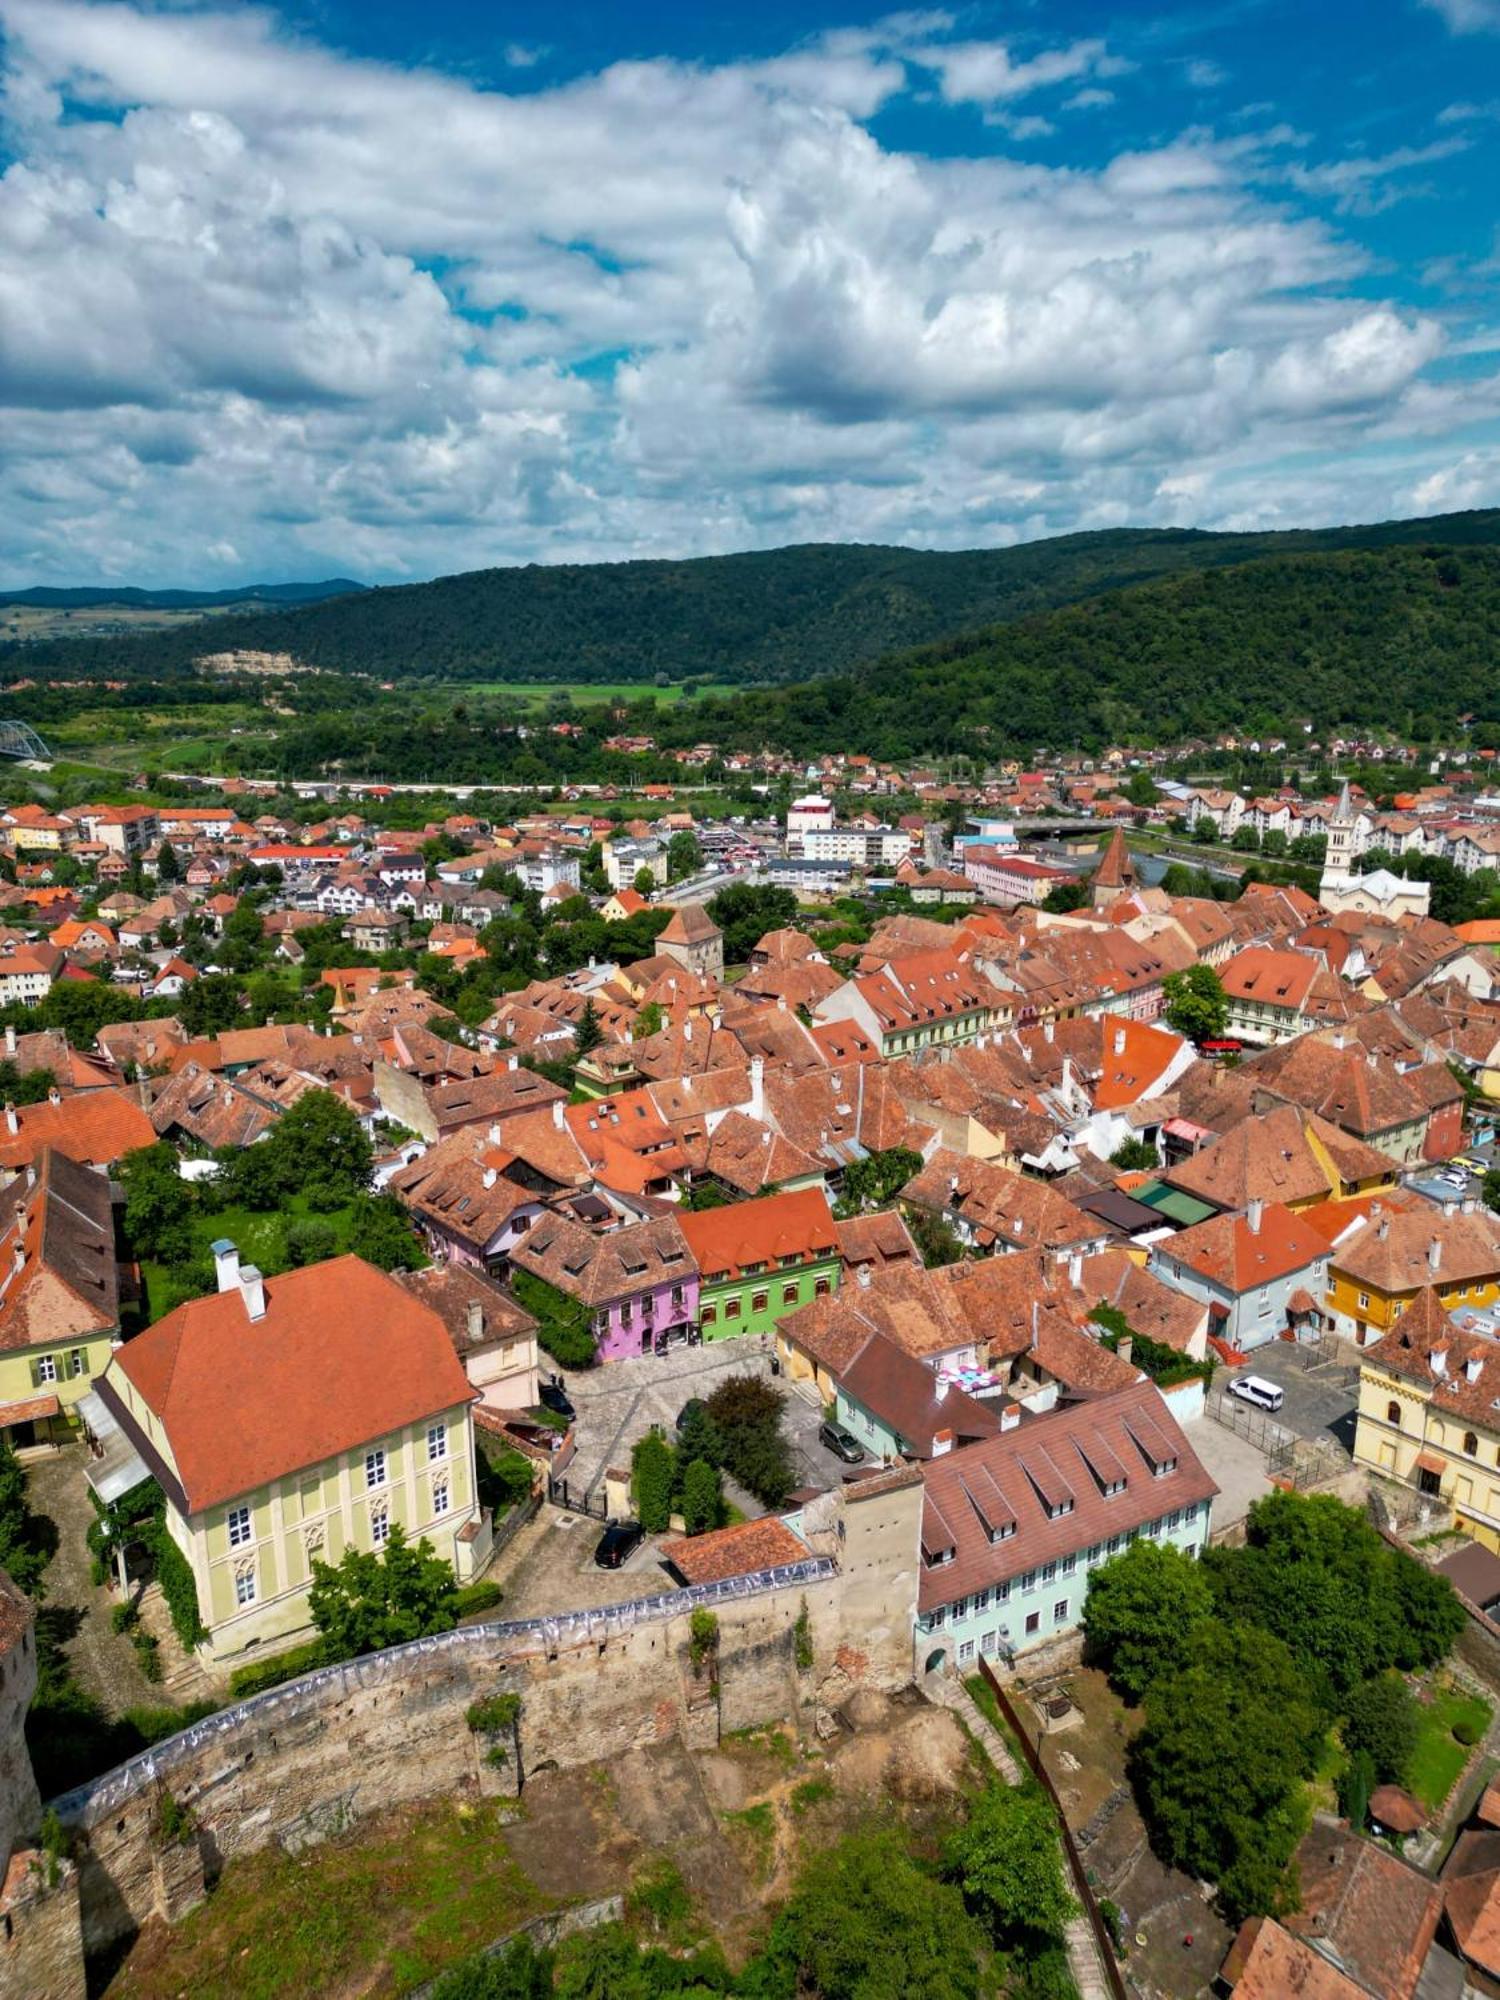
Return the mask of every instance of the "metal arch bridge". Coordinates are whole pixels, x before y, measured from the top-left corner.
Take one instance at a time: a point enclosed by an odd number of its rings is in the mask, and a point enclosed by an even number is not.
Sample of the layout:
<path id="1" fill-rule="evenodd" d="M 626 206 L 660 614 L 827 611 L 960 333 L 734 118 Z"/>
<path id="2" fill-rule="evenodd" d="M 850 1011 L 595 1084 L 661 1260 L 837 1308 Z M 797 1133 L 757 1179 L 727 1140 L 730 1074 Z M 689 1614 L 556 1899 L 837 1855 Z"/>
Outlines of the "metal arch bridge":
<path id="1" fill-rule="evenodd" d="M 53 753 L 36 732 L 22 720 L 0 719 L 0 756 L 34 760 L 49 763 L 53 761 Z"/>

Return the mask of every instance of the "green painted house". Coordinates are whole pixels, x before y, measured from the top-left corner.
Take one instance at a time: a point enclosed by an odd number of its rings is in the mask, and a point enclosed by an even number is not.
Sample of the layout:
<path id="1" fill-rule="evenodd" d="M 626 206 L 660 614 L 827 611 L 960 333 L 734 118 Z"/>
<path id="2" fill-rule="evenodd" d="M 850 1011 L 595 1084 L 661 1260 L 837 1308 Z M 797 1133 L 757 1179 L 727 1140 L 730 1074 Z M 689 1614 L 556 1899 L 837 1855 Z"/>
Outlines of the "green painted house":
<path id="1" fill-rule="evenodd" d="M 771 1334 L 780 1320 L 814 1298 L 838 1289 L 841 1267 L 831 1211 L 820 1187 L 779 1193 L 679 1217 L 680 1226 L 700 1271 L 699 1324 L 705 1341 L 749 1333 Z"/>

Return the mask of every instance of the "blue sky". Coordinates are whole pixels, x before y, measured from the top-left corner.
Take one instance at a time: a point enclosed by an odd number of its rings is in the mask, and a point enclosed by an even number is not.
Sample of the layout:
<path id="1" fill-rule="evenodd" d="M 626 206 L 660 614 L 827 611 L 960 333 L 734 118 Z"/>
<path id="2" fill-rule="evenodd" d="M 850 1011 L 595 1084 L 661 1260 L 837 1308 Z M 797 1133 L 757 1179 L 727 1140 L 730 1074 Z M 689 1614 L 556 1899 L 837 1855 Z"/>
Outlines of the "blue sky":
<path id="1" fill-rule="evenodd" d="M 1299 525 L 1500 505 L 1500 0 L 1371 0 L 1318 7 L 1257 0 L 1169 8 L 1055 4 L 908 9 L 482 4 L 477 0 L 291 0 L 281 8 L 96 0 L 0 0 L 0 582 L 220 583 L 344 572 L 390 581 L 497 563 L 677 555 L 839 538 L 963 548 L 1125 523 L 1219 527 Z"/>

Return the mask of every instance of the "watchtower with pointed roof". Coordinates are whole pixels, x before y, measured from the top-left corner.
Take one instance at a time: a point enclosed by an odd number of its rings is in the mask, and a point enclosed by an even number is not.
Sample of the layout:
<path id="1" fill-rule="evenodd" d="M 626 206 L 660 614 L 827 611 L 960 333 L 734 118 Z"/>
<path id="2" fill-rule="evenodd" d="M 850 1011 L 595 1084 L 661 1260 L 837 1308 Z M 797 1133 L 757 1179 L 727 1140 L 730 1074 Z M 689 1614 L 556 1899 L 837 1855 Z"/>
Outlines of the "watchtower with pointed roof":
<path id="1" fill-rule="evenodd" d="M 1105 909 L 1121 895 L 1128 893 L 1139 886 L 1139 877 L 1121 829 L 1115 828 L 1092 878 L 1092 903 L 1095 910 Z"/>

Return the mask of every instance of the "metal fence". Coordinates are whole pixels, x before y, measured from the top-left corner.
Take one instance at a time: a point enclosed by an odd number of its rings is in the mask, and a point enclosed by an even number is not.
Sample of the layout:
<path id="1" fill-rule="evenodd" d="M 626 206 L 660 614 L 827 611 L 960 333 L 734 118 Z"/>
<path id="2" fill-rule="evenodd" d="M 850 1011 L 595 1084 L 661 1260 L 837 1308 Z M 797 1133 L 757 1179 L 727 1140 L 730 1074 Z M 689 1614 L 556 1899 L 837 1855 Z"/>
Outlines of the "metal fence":
<path id="1" fill-rule="evenodd" d="M 1025 1729 L 1021 1717 L 987 1659 L 980 1657 L 979 1666 L 984 1679 L 994 1694 L 1007 1725 L 1029 1769 L 1045 1791 L 1055 1815 L 1074 1886 L 1094 1934 L 1098 1958 L 1114 2000 L 1129 2000 L 1110 1937 L 1055 1785 Z"/>
<path id="2" fill-rule="evenodd" d="M 597 1488 L 588 1490 L 572 1485 L 566 1477 L 554 1477 L 548 1481 L 547 1497 L 551 1503 L 565 1510 L 582 1514 L 605 1522 L 608 1518 L 608 1505 L 604 1491 Z"/>

